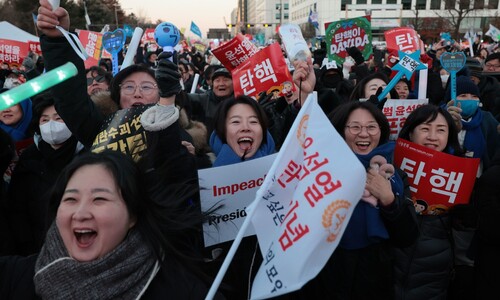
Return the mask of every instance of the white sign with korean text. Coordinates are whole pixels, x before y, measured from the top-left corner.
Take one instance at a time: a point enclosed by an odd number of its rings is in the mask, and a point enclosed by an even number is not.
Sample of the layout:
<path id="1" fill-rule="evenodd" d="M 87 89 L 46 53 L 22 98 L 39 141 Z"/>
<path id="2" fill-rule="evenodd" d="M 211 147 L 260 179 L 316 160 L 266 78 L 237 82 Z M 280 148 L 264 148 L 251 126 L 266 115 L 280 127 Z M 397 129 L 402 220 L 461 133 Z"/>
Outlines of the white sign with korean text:
<path id="1" fill-rule="evenodd" d="M 265 299 L 291 292 L 300 288 L 319 273 L 337 246 L 349 221 L 351 215 L 362 194 L 365 185 L 366 175 L 365 169 L 331 124 L 317 103 L 317 97 L 311 95 L 301 109 L 284 143 L 259 192 L 262 197 L 256 199 L 255 211 L 251 220 L 258 238 L 261 252 L 264 259 L 253 283 L 251 299 Z"/>
<path id="2" fill-rule="evenodd" d="M 388 99 L 385 104 L 382 111 L 387 118 L 390 126 L 390 140 L 396 140 L 409 114 L 417 108 L 424 105 L 428 104 L 428 99 Z"/>

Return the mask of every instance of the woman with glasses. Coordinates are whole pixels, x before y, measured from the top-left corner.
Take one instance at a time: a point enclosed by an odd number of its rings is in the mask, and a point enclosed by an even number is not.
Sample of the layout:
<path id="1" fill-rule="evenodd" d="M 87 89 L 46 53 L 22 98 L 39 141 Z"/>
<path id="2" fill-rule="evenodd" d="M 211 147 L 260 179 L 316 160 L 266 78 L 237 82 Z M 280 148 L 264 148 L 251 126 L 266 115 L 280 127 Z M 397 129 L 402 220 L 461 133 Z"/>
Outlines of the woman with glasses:
<path id="1" fill-rule="evenodd" d="M 368 102 L 355 101 L 341 105 L 329 115 L 330 121 L 367 170 L 367 180 L 364 188 L 377 200 L 375 204 L 360 200 L 356 206 L 338 247 L 314 282 L 305 288 L 304 293 L 322 293 L 311 298 L 334 299 L 393 299 L 392 263 L 389 251 L 392 246 L 408 246 L 419 236 L 412 202 L 405 195 L 410 192 L 401 172 L 397 171 L 390 176 L 380 172 L 372 159 L 377 156 L 382 171 L 392 160 L 394 143 L 389 141 L 390 128 L 387 119 L 376 106 Z"/>

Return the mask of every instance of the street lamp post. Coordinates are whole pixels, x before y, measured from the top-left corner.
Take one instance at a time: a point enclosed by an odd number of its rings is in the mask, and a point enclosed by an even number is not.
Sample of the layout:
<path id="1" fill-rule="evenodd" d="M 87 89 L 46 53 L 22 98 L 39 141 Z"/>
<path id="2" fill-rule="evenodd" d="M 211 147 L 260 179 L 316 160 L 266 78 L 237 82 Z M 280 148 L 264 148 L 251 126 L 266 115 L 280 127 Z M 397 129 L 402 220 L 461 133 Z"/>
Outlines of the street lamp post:
<path id="1" fill-rule="evenodd" d="M 118 29 L 119 28 L 118 17 L 117 9 L 118 5 L 116 4 L 114 5 L 114 9 L 116 24 L 116 29 Z"/>

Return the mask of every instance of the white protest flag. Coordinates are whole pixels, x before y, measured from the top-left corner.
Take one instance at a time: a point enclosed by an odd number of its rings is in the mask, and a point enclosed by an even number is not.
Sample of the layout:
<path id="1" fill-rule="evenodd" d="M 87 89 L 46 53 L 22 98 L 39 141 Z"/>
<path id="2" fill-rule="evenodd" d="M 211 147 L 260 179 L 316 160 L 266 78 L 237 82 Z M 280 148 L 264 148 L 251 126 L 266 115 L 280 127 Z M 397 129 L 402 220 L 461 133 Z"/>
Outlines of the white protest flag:
<path id="1" fill-rule="evenodd" d="M 499 29 L 494 26 L 490 24 L 489 25 L 489 30 L 484 34 L 488 36 L 489 36 L 496 42 L 500 41 L 499 40 L 500 33 L 500 29 Z"/>
<path id="2" fill-rule="evenodd" d="M 311 94 L 302 108 L 293 125 L 257 196 L 250 217 L 258 238 L 264 260 L 252 285 L 251 299 L 261 299 L 278 296 L 299 289 L 306 283 L 317 275 L 329 259 L 339 242 L 355 207 L 361 197 L 365 184 L 366 170 L 332 125 L 317 103 L 317 96 Z"/>

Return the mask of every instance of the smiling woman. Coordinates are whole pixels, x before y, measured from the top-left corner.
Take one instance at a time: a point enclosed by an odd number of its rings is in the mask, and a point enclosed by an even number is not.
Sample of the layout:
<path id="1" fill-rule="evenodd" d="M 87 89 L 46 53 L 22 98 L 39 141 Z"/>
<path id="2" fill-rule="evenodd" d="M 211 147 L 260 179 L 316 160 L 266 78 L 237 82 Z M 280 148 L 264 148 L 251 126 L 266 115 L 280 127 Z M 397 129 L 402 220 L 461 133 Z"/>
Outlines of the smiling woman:
<path id="1" fill-rule="evenodd" d="M 219 107 L 214 117 L 215 129 L 210 138 L 210 145 L 217 157 L 213 165 L 214 167 L 224 165 L 235 163 L 268 155 L 275 152 L 274 145 L 274 141 L 267 130 L 267 121 L 265 113 L 257 101 L 247 96 L 240 96 L 235 99 L 231 98 L 224 101 Z"/>
<path id="2" fill-rule="evenodd" d="M 35 294 L 44 299 L 157 299 L 165 297 L 175 299 L 201 299 L 205 296 L 207 289 L 204 283 L 188 269 L 185 258 L 189 255 L 185 250 L 181 258 L 176 239 L 201 221 L 201 215 L 192 213 L 177 213 L 188 197 L 192 197 L 192 187 L 180 190 L 170 189 L 161 191 L 147 179 L 148 175 L 129 157 L 119 152 L 107 151 L 97 154 L 89 152 L 78 157 L 63 170 L 57 181 L 51 194 L 50 219 L 55 220 L 49 228 L 43 247 L 38 256 L 24 259 L 0 256 L 0 294 L 7 299 L 36 299 Z M 160 198 L 168 201 L 159 203 Z"/>

